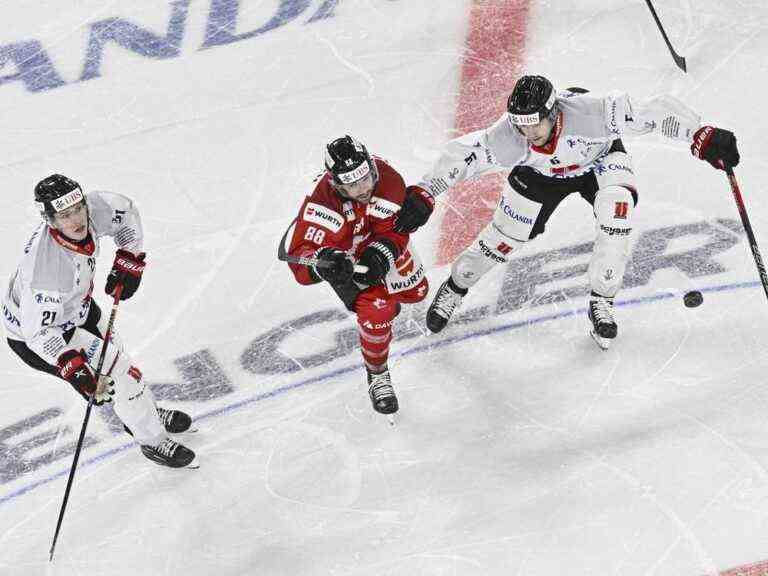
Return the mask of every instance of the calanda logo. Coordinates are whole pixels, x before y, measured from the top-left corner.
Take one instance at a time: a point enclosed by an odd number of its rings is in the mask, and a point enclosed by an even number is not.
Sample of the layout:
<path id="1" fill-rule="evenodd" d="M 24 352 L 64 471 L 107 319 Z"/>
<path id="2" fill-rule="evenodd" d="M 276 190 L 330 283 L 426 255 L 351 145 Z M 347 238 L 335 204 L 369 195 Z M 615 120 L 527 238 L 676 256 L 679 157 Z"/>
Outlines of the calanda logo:
<path id="1" fill-rule="evenodd" d="M 170 6 L 170 14 L 164 35 L 158 34 L 129 19 L 114 16 L 92 22 L 85 27 L 87 39 L 82 68 L 79 77 L 65 80 L 47 46 L 35 37 L 0 45 L 0 87 L 10 82 L 21 82 L 27 91 L 34 93 L 60 88 L 69 84 L 87 81 L 100 77 L 107 47 L 114 45 L 150 60 L 166 60 L 181 56 L 182 42 L 187 31 L 189 8 L 192 0 L 174 0 L 162 6 L 164 11 Z M 334 11 L 340 0 L 324 0 L 314 12 L 309 11 L 312 0 L 279 0 L 274 14 L 256 29 L 238 32 L 238 19 L 241 9 L 241 0 L 209 0 L 204 38 L 197 50 L 205 50 L 258 37 L 292 22 L 303 16 L 308 18 L 303 22 L 308 25 L 333 16 Z"/>

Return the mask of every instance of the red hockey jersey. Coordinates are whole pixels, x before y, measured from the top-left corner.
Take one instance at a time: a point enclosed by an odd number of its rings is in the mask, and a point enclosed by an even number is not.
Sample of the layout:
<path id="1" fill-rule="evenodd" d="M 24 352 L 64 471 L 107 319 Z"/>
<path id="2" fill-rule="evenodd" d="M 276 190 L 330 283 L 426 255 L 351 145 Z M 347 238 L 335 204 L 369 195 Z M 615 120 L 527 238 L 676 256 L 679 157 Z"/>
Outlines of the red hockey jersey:
<path id="1" fill-rule="evenodd" d="M 344 198 L 332 187 L 329 174 L 325 173 L 318 181 L 313 191 L 304 201 L 298 216 L 288 252 L 294 256 L 312 257 L 321 247 L 332 247 L 347 251 L 356 261 L 365 247 L 376 239 L 387 238 L 397 246 L 401 255 L 396 264 L 404 275 L 412 272 L 414 266 L 408 249 L 409 235 L 395 232 L 393 228 L 396 214 L 400 209 L 405 197 L 405 182 L 395 169 L 382 159 L 374 157 L 379 176 L 378 184 L 369 203 L 364 204 Z M 312 284 L 318 281 L 311 275 L 308 267 L 296 264 L 288 264 L 300 284 Z M 404 263 L 410 268 L 407 273 L 403 268 Z"/>

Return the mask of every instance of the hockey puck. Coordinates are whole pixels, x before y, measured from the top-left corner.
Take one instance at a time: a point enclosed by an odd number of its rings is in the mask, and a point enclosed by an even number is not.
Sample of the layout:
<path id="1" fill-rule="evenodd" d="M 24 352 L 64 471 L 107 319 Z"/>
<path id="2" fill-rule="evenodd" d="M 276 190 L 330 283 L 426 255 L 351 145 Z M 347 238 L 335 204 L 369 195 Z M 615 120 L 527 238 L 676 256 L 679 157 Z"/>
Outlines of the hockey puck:
<path id="1" fill-rule="evenodd" d="M 686 307 L 691 308 L 697 307 L 701 305 L 703 301 L 703 297 L 701 291 L 690 291 L 685 294 L 683 299 Z"/>

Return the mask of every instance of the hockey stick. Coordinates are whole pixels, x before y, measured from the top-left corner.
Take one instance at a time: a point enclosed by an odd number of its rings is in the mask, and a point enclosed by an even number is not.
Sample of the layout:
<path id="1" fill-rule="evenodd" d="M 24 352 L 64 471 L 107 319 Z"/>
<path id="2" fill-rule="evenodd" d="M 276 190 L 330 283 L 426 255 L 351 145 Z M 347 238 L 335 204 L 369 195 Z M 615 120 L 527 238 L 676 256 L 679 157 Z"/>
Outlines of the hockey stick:
<path id="1" fill-rule="evenodd" d="M 677 54 L 670 41 L 650 0 L 645 0 L 659 29 L 676 65 L 684 72 L 687 72 L 687 70 L 685 58 Z"/>
<path id="2" fill-rule="evenodd" d="M 760 279 L 767 298 L 768 298 L 768 276 L 750 223 L 746 209 L 735 174 L 732 167 L 726 165 L 725 169 L 731 188 L 734 199 L 736 203 L 743 226 L 747 235 Z"/>
<path id="3" fill-rule="evenodd" d="M 278 247 L 278 259 L 285 262 L 303 265 L 310 267 L 318 267 L 322 268 L 332 266 L 332 264 L 321 260 L 315 257 L 307 257 L 303 256 L 299 257 L 288 254 L 285 245 L 288 234 L 296 220 L 294 220 L 286 230 L 282 237 Z M 368 266 L 354 264 L 354 273 L 365 274 L 368 270 Z"/>
<path id="4" fill-rule="evenodd" d="M 49 562 L 52 562 L 56 544 L 62 523 L 79 458 L 83 443 L 85 434 L 96 393 L 90 395 L 71 467 L 68 480 L 59 514 L 56 528 L 49 554 Z M 95 374 L 95 379 L 98 386 L 98 381 L 104 364 L 108 342 L 110 338 L 118 307 L 123 288 L 123 284 L 118 284 L 115 289 L 113 303 L 111 312 L 104 337 L 100 356 Z"/>

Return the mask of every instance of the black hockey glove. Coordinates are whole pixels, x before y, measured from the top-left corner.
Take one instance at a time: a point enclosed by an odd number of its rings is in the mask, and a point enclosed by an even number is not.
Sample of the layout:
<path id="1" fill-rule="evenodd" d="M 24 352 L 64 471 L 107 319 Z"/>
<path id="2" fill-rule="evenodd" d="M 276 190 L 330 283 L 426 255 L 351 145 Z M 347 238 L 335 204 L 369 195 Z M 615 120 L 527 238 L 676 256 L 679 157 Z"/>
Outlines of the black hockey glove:
<path id="1" fill-rule="evenodd" d="M 694 135 L 691 147 L 691 151 L 694 156 L 707 162 L 717 169 L 725 169 L 726 166 L 734 167 L 738 165 L 740 160 L 740 156 L 737 147 L 736 138 L 734 134 L 730 131 L 710 126 L 702 126 Z"/>
<path id="2" fill-rule="evenodd" d="M 401 233 L 412 233 L 427 222 L 433 211 L 434 207 L 434 198 L 424 189 L 415 185 L 406 187 L 406 196 L 401 208 L 396 217 L 394 228 L 395 231 Z"/>
<path id="3" fill-rule="evenodd" d="M 558 183 L 555 179 L 544 175 L 529 166 L 516 166 L 509 175 L 508 180 L 513 189 L 522 195 L 527 197 L 533 195 L 556 188 Z"/>
<path id="4" fill-rule="evenodd" d="M 354 265 L 352 260 L 343 250 L 327 247 L 319 249 L 316 255 L 318 262 L 312 269 L 315 275 L 328 282 L 349 311 L 354 312 L 355 301 L 361 290 L 353 281 Z"/>
<path id="5" fill-rule="evenodd" d="M 326 281 L 332 285 L 339 284 L 343 284 L 351 280 L 354 269 L 354 265 L 351 258 L 343 251 L 337 248 L 325 247 L 317 251 L 315 255 L 318 261 L 313 268 L 316 275 L 321 279 Z"/>
<path id="6" fill-rule="evenodd" d="M 114 290 L 118 284 L 123 284 L 123 289 L 120 300 L 126 300 L 131 298 L 139 287 L 145 266 L 145 252 L 135 255 L 123 249 L 118 249 L 116 253 L 114 262 L 105 286 L 105 292 L 110 295 L 114 295 Z"/>
<path id="7" fill-rule="evenodd" d="M 367 267 L 368 271 L 364 274 L 356 273 L 354 276 L 354 280 L 362 284 L 373 285 L 382 281 L 388 272 L 394 265 L 395 261 L 399 255 L 397 246 L 390 240 L 386 238 L 376 239 L 364 249 L 357 263 Z"/>

